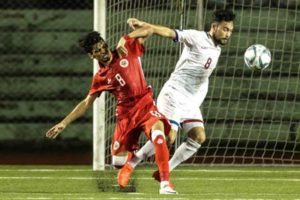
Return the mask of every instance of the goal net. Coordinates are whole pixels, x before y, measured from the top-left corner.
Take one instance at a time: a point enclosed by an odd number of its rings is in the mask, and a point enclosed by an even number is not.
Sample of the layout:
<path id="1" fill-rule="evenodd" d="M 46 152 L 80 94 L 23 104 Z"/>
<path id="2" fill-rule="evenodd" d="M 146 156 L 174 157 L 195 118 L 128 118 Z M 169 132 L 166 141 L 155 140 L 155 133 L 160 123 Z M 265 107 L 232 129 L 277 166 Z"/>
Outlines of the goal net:
<path id="1" fill-rule="evenodd" d="M 229 43 L 223 47 L 217 68 L 210 78 L 209 92 L 201 108 L 205 123 L 207 139 L 197 153 L 185 163 L 194 164 L 206 163 L 211 164 L 300 164 L 300 158 L 300 105 L 299 101 L 300 93 L 299 69 L 300 61 L 299 12 L 300 4 L 298 0 L 279 1 L 267 0 L 263 1 L 247 0 L 224 1 L 212 0 L 208 1 L 196 0 L 140 0 L 136 1 L 120 0 L 107 0 L 106 5 L 106 40 L 111 44 L 116 44 L 120 37 L 131 30 L 125 22 L 131 16 L 152 23 L 167 26 L 173 28 L 207 30 L 214 10 L 221 8 L 228 8 L 234 10 L 236 17 L 234 31 Z M 180 45 L 164 38 L 154 36 L 145 43 L 146 51 L 142 58 L 142 62 L 146 79 L 153 88 L 155 98 L 173 70 L 181 52 Z M 256 43 L 263 44 L 269 48 L 272 55 L 272 62 L 268 69 L 261 72 L 254 72 L 247 68 L 243 61 L 243 53 L 248 46 Z M 110 146 L 116 120 L 115 115 L 115 103 L 112 96 L 105 94 L 105 136 L 106 140 L 105 157 L 105 164 L 111 164 Z M 175 147 L 186 139 L 186 135 L 180 132 L 176 144 L 169 149 L 172 157 Z M 140 146 L 146 142 L 145 137 L 141 137 Z M 151 158 L 148 162 L 152 162 Z"/>

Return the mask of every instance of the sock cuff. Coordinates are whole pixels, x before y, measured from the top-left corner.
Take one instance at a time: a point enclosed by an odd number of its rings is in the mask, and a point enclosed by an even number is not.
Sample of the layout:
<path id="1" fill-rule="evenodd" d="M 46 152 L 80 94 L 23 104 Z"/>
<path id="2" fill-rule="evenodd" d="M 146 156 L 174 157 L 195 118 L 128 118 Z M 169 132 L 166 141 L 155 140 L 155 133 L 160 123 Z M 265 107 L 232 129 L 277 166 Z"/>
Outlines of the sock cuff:
<path id="1" fill-rule="evenodd" d="M 151 137 L 152 142 L 153 141 L 160 135 L 165 139 L 165 136 L 163 131 L 159 130 L 154 130 L 153 132 L 152 130 Z"/>
<path id="2" fill-rule="evenodd" d="M 197 150 L 201 147 L 201 144 L 200 144 L 191 138 L 189 136 L 186 141 L 187 145 L 188 146 L 193 148 Z"/>

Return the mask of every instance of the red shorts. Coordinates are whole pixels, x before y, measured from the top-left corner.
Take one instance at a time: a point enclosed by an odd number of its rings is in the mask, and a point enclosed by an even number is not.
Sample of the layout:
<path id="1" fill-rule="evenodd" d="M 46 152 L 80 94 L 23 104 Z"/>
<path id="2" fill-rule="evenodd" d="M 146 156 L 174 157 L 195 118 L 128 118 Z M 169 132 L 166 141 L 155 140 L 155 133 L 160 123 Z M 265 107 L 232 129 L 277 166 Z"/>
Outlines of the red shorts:
<path id="1" fill-rule="evenodd" d="M 137 102 L 134 107 L 131 108 L 130 111 L 118 119 L 115 130 L 113 138 L 111 147 L 112 155 L 116 155 L 121 152 L 128 151 L 133 151 L 138 149 L 139 147 L 138 143 L 139 137 L 142 131 L 143 131 L 148 139 L 151 139 L 151 134 L 150 136 L 152 126 L 160 119 L 164 124 L 164 129 L 165 135 L 168 135 L 171 128 L 170 124 L 168 120 L 164 115 L 160 113 L 155 105 L 152 97 L 152 93 L 148 93 Z"/>

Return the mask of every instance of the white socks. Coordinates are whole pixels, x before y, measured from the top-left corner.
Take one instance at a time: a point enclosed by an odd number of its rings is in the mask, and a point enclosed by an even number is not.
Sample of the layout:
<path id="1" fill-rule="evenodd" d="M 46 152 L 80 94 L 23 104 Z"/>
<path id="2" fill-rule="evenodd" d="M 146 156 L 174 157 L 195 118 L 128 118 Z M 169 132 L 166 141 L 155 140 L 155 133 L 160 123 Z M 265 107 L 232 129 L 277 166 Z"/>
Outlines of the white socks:
<path id="1" fill-rule="evenodd" d="M 160 187 L 163 188 L 168 185 L 169 185 L 169 181 L 161 181 L 160 183 Z"/>
<path id="2" fill-rule="evenodd" d="M 201 146 L 201 145 L 189 137 L 188 137 L 186 141 L 181 144 L 176 150 L 174 154 L 169 162 L 169 167 L 170 171 L 189 158 L 198 151 L 198 150 Z M 151 141 L 147 141 L 145 145 L 139 150 L 137 152 L 133 158 L 128 162 L 133 168 L 135 168 L 137 164 L 138 164 L 144 159 L 153 155 L 154 155 L 154 146 Z"/>
<path id="3" fill-rule="evenodd" d="M 176 167 L 181 163 L 189 158 L 195 153 L 196 153 L 201 146 L 201 145 L 189 137 L 188 137 L 185 143 L 184 141 L 176 150 L 174 154 L 169 162 L 170 171 L 174 169 Z"/>
<path id="4" fill-rule="evenodd" d="M 133 158 L 128 162 L 134 169 L 138 163 L 139 164 L 142 160 L 147 158 L 155 154 L 154 146 L 150 140 L 148 140 L 143 147 L 139 150 L 137 152 Z"/>

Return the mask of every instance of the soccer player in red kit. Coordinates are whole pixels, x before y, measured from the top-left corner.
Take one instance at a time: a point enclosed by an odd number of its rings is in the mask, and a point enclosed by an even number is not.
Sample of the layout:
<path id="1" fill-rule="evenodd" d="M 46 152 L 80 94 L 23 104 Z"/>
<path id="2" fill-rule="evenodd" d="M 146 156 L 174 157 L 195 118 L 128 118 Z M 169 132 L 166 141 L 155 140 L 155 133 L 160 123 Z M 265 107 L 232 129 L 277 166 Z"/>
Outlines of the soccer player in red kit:
<path id="1" fill-rule="evenodd" d="M 121 187 L 127 185 L 128 178 L 124 177 L 129 166 L 124 164 L 130 157 L 131 152 L 138 149 L 138 140 L 141 132 L 143 131 L 148 139 L 153 142 L 155 150 L 155 161 L 158 166 L 162 181 L 160 185 L 160 194 L 176 194 L 177 192 L 170 186 L 169 179 L 169 167 L 168 163 L 169 157 L 169 153 L 165 137 L 170 130 L 170 125 L 167 119 L 157 110 L 152 97 L 152 90 L 147 84 L 142 69 L 140 57 L 144 51 L 144 42 L 153 32 L 152 28 L 146 27 L 134 31 L 121 38 L 116 49 L 117 50 L 110 50 L 107 44 L 103 39 L 98 32 L 91 32 L 78 41 L 83 50 L 88 54 L 90 58 L 98 60 L 99 66 L 99 70 L 94 76 L 89 93 L 86 98 L 79 103 L 63 120 L 50 129 L 45 135 L 49 138 L 56 138 L 66 127 L 70 123 L 85 113 L 85 112 L 93 103 L 95 99 L 101 95 L 102 91 L 107 91 L 114 95 L 117 101 L 116 112 L 117 122 L 111 147 L 112 155 L 112 162 L 114 166 L 119 167 L 123 166 L 120 170 L 118 176 L 118 182 Z M 124 46 L 126 49 L 121 51 Z"/>

